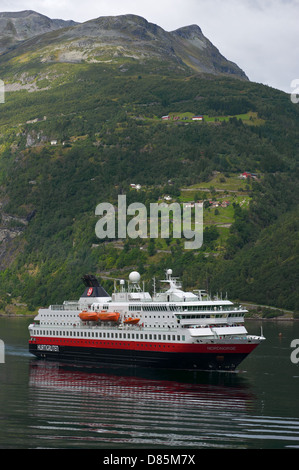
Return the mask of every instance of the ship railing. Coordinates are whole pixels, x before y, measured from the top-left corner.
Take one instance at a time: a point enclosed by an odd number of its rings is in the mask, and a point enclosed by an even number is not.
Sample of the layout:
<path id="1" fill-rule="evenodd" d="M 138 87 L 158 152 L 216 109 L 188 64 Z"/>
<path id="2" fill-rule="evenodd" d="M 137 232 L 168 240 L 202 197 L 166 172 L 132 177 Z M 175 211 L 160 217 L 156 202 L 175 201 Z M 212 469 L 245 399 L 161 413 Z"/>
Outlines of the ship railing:
<path id="1" fill-rule="evenodd" d="M 253 337 L 249 337 L 245 335 L 241 335 L 237 336 L 233 335 L 227 335 L 223 336 L 217 336 L 211 337 L 212 336 L 203 337 L 205 336 L 199 337 L 194 337 L 193 340 L 194 343 L 206 343 L 217 344 L 221 343 L 224 344 L 237 343 L 240 341 L 249 341 L 253 340 Z"/>
<path id="2" fill-rule="evenodd" d="M 76 303 L 77 304 L 66 304 L 54 305 L 50 305 L 49 309 L 51 310 L 66 311 L 80 310 L 82 309 L 78 307 L 80 306 Z"/>

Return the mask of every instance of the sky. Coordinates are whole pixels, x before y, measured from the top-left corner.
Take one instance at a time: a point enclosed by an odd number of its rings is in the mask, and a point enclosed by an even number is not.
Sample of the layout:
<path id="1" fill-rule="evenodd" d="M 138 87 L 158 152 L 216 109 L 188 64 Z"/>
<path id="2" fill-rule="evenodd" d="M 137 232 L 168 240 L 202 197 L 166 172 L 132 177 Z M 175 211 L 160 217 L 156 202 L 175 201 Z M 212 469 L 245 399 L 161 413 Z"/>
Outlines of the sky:
<path id="1" fill-rule="evenodd" d="M 299 79 L 299 0 L 0 0 L 0 12 L 9 11 L 34 10 L 51 18 L 72 19 L 81 23 L 100 16 L 110 16 L 126 14 L 135 14 L 143 17 L 150 22 L 157 24 L 167 31 L 171 31 L 190 24 L 196 24 L 201 27 L 203 33 L 219 50 L 226 58 L 234 62 L 242 68 L 251 81 L 262 83 L 289 93 L 295 92 L 291 83 Z"/>

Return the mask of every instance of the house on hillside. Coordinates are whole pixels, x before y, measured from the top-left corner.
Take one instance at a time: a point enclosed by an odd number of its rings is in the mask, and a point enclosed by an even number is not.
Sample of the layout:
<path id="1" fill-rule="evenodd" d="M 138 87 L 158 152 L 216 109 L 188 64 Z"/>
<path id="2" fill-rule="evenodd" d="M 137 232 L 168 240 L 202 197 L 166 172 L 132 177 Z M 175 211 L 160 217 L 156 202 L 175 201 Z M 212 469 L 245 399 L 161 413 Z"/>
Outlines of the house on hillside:
<path id="1" fill-rule="evenodd" d="M 51 145 L 57 145 L 57 140 L 51 140 L 50 144 L 51 142 Z"/>
<path id="2" fill-rule="evenodd" d="M 245 172 L 243 172 L 240 176 L 241 179 L 245 179 L 250 178 L 254 180 L 258 179 L 259 177 L 259 175 L 255 173 Z"/>
<path id="3" fill-rule="evenodd" d="M 170 118 L 170 116 L 168 115 L 164 115 L 166 116 L 162 116 L 162 120 L 169 120 Z"/>
<path id="4" fill-rule="evenodd" d="M 140 190 L 141 189 L 141 185 L 139 184 L 130 184 L 130 187 L 133 189 Z"/>
<path id="5" fill-rule="evenodd" d="M 203 116 L 201 115 L 197 115 L 199 116 L 193 116 L 192 119 L 194 121 L 203 121 Z"/>
<path id="6" fill-rule="evenodd" d="M 230 204 L 230 202 L 228 201 L 224 201 L 221 203 L 221 207 L 225 208 L 229 206 Z"/>
<path id="7" fill-rule="evenodd" d="M 251 173 L 247 172 L 243 172 L 240 176 L 240 178 L 247 179 L 245 178 L 250 178 L 252 177 Z"/>

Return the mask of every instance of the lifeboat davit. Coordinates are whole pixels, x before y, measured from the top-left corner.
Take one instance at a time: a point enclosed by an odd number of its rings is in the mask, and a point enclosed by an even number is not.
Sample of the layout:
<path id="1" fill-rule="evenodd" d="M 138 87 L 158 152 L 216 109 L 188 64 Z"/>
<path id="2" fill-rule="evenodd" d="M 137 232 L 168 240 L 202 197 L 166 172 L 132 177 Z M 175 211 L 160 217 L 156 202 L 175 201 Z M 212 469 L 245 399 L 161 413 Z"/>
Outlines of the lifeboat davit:
<path id="1" fill-rule="evenodd" d="M 79 318 L 83 321 L 98 321 L 98 314 L 95 312 L 91 312 L 83 311 L 79 314 Z"/>
<path id="2" fill-rule="evenodd" d="M 123 323 L 126 324 L 136 324 L 141 320 L 138 318 L 133 318 L 129 317 L 128 319 L 125 319 Z"/>
<path id="3" fill-rule="evenodd" d="M 99 313 L 97 313 L 97 319 L 101 321 L 112 321 L 116 322 L 119 320 L 120 314 L 119 312 L 109 312 L 103 311 Z"/>

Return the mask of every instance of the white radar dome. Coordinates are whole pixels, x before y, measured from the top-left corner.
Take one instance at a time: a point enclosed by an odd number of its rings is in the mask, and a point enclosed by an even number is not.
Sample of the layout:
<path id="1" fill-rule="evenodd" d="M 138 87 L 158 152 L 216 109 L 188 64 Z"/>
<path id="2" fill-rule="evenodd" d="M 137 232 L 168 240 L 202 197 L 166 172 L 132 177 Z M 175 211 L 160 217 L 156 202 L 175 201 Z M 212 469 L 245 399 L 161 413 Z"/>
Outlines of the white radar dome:
<path id="1" fill-rule="evenodd" d="M 132 272 L 131 272 L 129 276 L 129 280 L 134 283 L 138 283 L 140 280 L 140 274 L 138 272 L 134 271 Z"/>
<path id="2" fill-rule="evenodd" d="M 167 275 L 172 275 L 173 272 L 172 269 L 168 269 L 167 271 Z"/>

